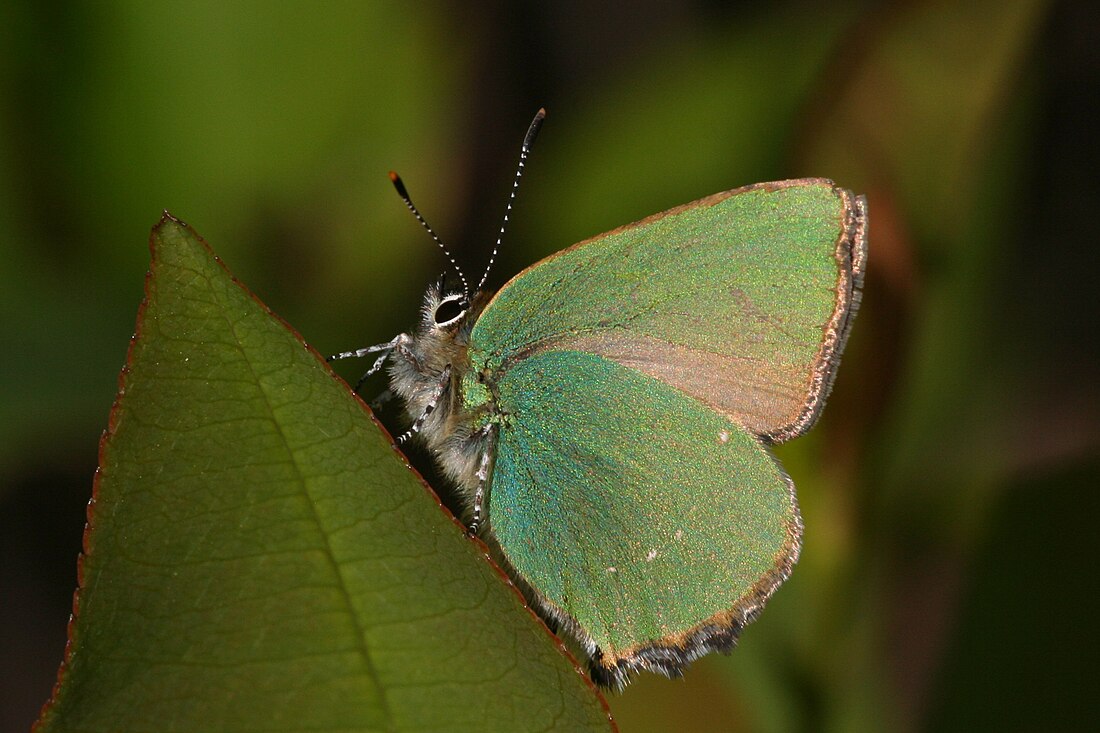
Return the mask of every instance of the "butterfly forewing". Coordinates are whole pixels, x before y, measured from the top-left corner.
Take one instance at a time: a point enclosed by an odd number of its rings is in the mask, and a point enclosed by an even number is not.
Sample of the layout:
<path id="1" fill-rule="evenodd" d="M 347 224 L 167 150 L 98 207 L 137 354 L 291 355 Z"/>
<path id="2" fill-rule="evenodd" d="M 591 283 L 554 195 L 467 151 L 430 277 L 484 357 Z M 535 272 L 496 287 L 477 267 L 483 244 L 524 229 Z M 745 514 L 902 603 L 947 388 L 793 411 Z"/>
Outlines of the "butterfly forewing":
<path id="1" fill-rule="evenodd" d="M 572 246 L 522 272 L 503 287 L 475 324 L 470 343 L 472 362 L 489 374 L 506 372 L 512 364 L 540 351 L 573 350 L 598 354 L 659 379 L 700 400 L 750 432 L 778 442 L 801 433 L 812 424 L 827 390 L 855 308 L 864 255 L 864 220 L 860 200 L 821 178 L 752 186 L 712 196 Z"/>

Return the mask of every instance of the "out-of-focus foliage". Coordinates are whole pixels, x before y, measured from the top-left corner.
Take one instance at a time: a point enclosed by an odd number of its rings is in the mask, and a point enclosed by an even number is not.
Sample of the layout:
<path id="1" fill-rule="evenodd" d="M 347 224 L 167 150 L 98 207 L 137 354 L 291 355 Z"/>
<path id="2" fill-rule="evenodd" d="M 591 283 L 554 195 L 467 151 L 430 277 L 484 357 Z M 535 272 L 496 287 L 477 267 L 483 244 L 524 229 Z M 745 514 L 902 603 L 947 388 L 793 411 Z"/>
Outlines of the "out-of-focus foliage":
<path id="1" fill-rule="evenodd" d="M 384 340 L 413 322 L 421 291 L 444 263 L 389 188 L 384 172 L 398 168 L 425 214 L 471 271 L 483 264 L 496 233 L 524 126 L 541 104 L 551 112 L 528 167 L 494 283 L 573 241 L 710 193 L 758 180 L 824 175 L 869 196 L 872 252 L 863 305 L 828 409 L 816 431 L 781 451 L 799 490 L 807 527 L 803 561 L 732 656 L 703 659 L 681 683 L 646 677 L 610 702 L 623 730 L 749 730 L 1079 729 L 1094 726 L 1100 712 L 1086 683 L 1096 645 L 1086 543 L 1100 480 L 1099 310 L 1095 303 L 1097 164 L 1087 139 L 1097 103 L 1097 37 L 1089 3 L 979 2 L 702 4 L 641 2 L 621 11 L 586 4 L 151 3 L 117 0 L 78 8 L 19 1 L 0 6 L 0 307 L 9 355 L 0 376 L 0 730 L 25 730 L 49 692 L 62 652 L 83 516 L 103 427 L 142 291 L 148 230 L 165 207 L 197 226 L 256 293 L 324 353 Z"/>

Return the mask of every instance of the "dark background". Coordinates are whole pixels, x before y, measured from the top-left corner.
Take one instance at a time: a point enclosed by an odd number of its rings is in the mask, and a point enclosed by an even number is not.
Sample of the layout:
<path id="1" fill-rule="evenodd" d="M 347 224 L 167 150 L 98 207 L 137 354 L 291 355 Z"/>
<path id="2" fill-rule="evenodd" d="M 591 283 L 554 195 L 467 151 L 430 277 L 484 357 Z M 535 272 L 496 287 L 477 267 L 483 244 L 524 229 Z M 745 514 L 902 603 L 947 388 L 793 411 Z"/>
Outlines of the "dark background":
<path id="1" fill-rule="evenodd" d="M 1100 313 L 1096 291 L 1098 162 L 1095 147 L 1100 35 L 1091 2 L 632 3 L 622 11 L 591 3 L 156 3 L 116 0 L 93 5 L 9 1 L 0 8 L 0 308 L 5 354 L 0 381 L 0 731 L 26 731 L 49 692 L 61 657 L 97 449 L 142 294 L 148 231 L 166 207 L 201 231 L 238 277 L 323 353 L 383 341 L 414 322 L 422 290 L 444 267 L 440 256 L 391 190 L 386 171 L 398 169 L 424 213 L 470 271 L 479 270 L 496 235 L 524 129 L 539 105 L 550 113 L 530 162 L 493 286 L 535 260 L 580 239 L 702 196 L 756 181 L 826 176 L 869 196 L 872 245 L 863 305 L 830 405 L 814 433 L 779 451 L 799 488 L 807 529 L 800 566 L 732 656 L 702 659 L 681 682 L 646 677 L 610 702 L 623 730 L 1072 730 L 1097 728 L 1094 552 L 1100 476 Z M 339 368 L 350 380 L 360 365 Z"/>

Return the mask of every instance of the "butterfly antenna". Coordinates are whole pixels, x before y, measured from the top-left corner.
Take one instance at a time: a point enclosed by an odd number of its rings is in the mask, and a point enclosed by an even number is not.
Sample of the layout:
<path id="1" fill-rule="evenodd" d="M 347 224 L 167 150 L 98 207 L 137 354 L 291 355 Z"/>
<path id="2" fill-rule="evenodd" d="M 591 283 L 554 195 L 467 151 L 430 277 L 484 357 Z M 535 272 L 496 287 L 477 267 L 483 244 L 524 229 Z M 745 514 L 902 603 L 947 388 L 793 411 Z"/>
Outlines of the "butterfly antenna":
<path id="1" fill-rule="evenodd" d="M 495 244 L 484 272 L 474 292 L 479 292 L 484 285 L 498 253 L 509 218 L 524 169 L 525 163 L 530 150 L 546 116 L 545 108 L 540 108 L 531 123 L 525 136 L 521 150 L 520 158 L 507 204 L 503 221 Z"/>
<path id="2" fill-rule="evenodd" d="M 470 291 L 467 279 L 451 253 L 420 213 L 412 201 L 400 177 L 396 172 L 390 171 L 389 177 L 399 195 L 417 220 L 429 234 L 447 258 L 462 282 L 464 298 L 468 303 L 470 299 Z"/>

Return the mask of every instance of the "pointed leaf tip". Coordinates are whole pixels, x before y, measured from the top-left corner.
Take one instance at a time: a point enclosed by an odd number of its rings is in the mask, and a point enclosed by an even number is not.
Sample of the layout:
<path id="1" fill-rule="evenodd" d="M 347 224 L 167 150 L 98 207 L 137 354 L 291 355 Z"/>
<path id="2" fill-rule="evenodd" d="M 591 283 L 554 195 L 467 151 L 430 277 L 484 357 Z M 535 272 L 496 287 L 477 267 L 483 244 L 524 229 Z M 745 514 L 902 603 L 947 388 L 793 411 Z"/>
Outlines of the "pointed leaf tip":
<path id="1" fill-rule="evenodd" d="M 288 730 L 295 729 L 608 730 L 607 705 L 526 610 L 521 600 L 420 484 L 350 392 L 296 336 L 233 277 L 192 229 L 166 212 L 151 234 L 154 262 L 130 360 L 102 450 L 94 522 L 89 525 L 77 614 L 56 692 L 41 716 L 37 730 L 158 729 L 169 719 L 177 729 Z"/>

